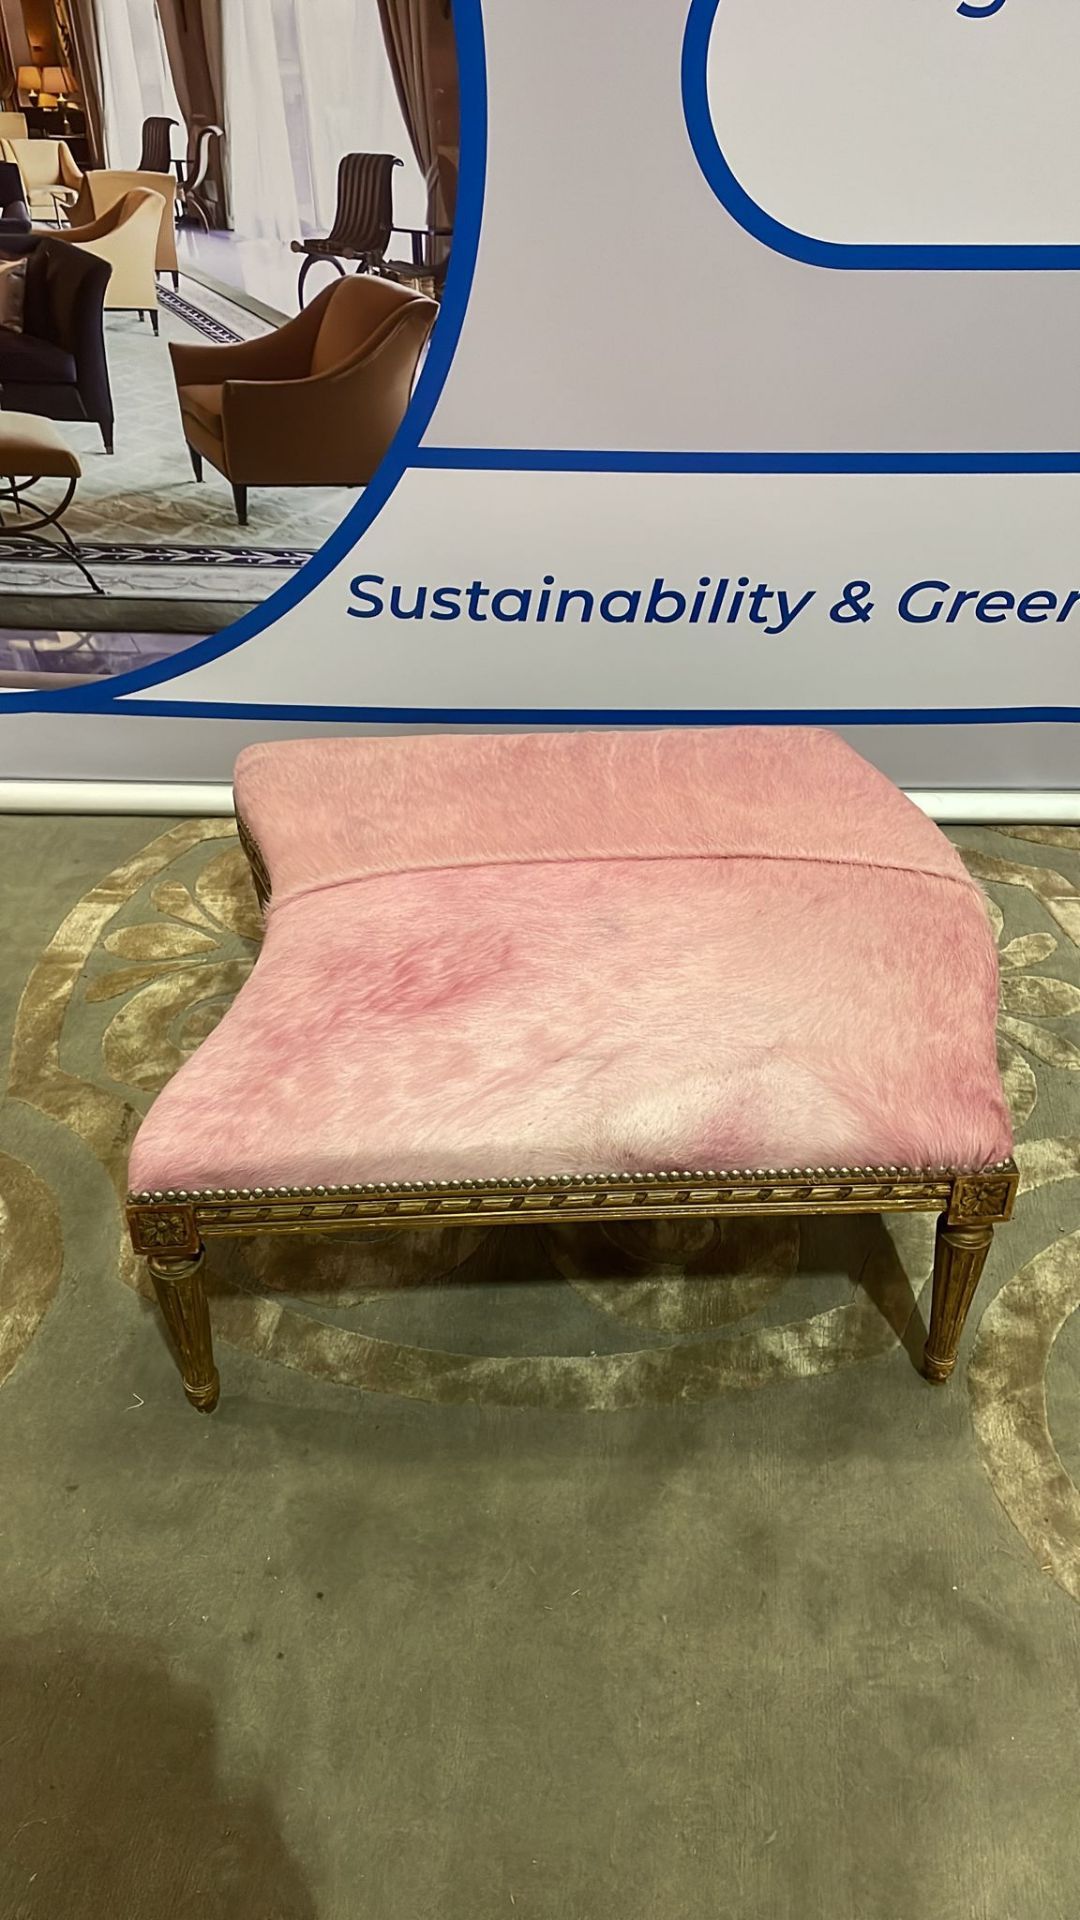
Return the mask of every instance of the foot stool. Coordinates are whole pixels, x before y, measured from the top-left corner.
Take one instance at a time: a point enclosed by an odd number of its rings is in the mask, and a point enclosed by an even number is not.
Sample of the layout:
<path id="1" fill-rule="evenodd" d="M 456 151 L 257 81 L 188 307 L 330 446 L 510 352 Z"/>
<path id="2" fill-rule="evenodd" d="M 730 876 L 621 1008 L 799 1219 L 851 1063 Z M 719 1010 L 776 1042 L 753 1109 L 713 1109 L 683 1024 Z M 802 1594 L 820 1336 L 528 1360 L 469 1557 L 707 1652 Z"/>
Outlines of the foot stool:
<path id="1" fill-rule="evenodd" d="M 370 1226 L 919 1210 L 939 1213 L 926 1376 L 948 1378 L 996 1222 L 1009 1218 L 1016 1190 L 1010 1124 L 995 1060 L 996 952 L 982 897 L 949 842 L 894 786 L 833 735 L 805 729 L 731 728 L 301 740 L 247 748 L 235 767 L 238 821 L 266 918 L 261 958 L 224 1019 L 159 1095 L 134 1142 L 127 1216 L 134 1248 L 146 1257 L 191 1403 L 209 1411 L 219 1392 L 201 1270 L 204 1242 L 218 1235 L 325 1232 Z"/>
<path id="2" fill-rule="evenodd" d="M 69 558 L 79 569 L 95 593 L 104 592 L 90 572 L 72 538 L 60 522 L 71 503 L 81 471 L 80 462 L 49 418 L 24 412 L 0 411 L 0 501 L 7 499 L 16 507 L 16 519 L 0 519 L 0 539 L 23 540 L 51 555 Z M 28 495 L 42 478 L 63 478 L 69 483 L 59 504 L 49 509 Z M 60 548 L 41 536 L 44 528 L 54 528 L 64 545 Z M 22 517 L 24 505 L 37 517 L 26 519 Z"/>

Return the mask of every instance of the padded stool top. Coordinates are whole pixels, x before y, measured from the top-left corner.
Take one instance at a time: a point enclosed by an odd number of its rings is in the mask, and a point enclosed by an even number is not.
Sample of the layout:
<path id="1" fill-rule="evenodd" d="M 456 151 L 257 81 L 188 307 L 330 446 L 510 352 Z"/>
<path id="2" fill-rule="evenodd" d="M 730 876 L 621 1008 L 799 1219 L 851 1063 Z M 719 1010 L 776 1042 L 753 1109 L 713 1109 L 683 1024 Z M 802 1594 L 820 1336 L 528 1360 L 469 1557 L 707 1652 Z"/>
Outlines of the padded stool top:
<path id="1" fill-rule="evenodd" d="M 272 872 L 275 902 L 317 885 L 436 867 L 579 860 L 685 857 L 807 859 L 910 868 L 972 884 L 950 842 L 891 782 L 832 734 L 807 728 L 730 728 L 470 734 L 290 741 L 248 747 L 235 764 L 236 809 L 256 837 Z"/>
<path id="2" fill-rule="evenodd" d="M 273 883 L 264 947 L 255 970 L 222 1023 L 158 1098 L 134 1145 L 130 1185 L 138 1192 L 731 1168 L 878 1167 L 977 1169 L 1008 1157 L 1012 1136 L 995 1060 L 996 954 L 982 898 L 947 839 L 886 779 L 832 735 L 804 729 L 740 728 L 297 741 L 248 748 L 236 765 L 237 804 Z"/>
<path id="3" fill-rule="evenodd" d="M 25 476 L 78 478 L 81 474 L 81 465 L 74 451 L 67 445 L 53 421 L 41 415 L 4 410 L 0 412 L 0 475 L 13 478 Z"/>

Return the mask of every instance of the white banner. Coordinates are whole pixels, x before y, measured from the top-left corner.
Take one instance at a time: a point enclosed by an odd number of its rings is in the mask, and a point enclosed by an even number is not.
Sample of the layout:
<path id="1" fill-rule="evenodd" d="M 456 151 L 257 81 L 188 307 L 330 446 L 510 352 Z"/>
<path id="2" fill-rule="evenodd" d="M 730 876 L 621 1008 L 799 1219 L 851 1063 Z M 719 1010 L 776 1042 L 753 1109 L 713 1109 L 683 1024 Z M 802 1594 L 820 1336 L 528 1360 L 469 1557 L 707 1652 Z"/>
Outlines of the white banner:
<path id="1" fill-rule="evenodd" d="M 9 772 L 226 777 L 240 740 L 322 728 L 652 723 L 782 718 L 836 725 L 905 784 L 1080 786 L 1080 376 L 1080 135 L 1070 79 L 1080 67 L 1080 8 L 1064 0 L 708 0 L 605 3 L 455 0 L 463 116 L 457 226 L 442 310 L 408 416 L 383 467 L 329 546 L 254 615 L 157 667 L 53 694 L 6 692 L 0 730 Z"/>

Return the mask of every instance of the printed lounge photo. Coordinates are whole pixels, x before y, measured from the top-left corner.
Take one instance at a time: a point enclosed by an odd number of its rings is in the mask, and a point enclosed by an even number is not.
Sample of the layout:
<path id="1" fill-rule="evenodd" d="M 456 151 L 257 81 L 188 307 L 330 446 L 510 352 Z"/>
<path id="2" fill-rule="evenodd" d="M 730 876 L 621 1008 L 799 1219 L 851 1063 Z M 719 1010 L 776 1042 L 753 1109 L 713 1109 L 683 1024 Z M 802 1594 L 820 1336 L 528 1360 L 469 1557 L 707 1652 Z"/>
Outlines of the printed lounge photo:
<path id="1" fill-rule="evenodd" d="M 361 498 L 403 421 L 436 322 L 450 256 L 458 173 L 458 75 L 451 0 L 0 0 L 0 692 L 72 688 L 167 660 L 236 621 L 294 576 Z"/>

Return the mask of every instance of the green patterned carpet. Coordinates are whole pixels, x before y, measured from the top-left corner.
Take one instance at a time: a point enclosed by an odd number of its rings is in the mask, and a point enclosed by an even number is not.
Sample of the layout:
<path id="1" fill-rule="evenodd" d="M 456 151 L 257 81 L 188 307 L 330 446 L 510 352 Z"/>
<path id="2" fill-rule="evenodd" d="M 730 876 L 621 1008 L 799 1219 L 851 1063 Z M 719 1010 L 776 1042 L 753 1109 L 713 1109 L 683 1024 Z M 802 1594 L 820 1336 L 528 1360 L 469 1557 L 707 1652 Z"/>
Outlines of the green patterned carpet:
<path id="1" fill-rule="evenodd" d="M 1076 1734 L 1080 1563 L 1080 829 L 954 831 L 989 896 L 1002 959 L 1001 1059 L 1018 1125 L 1022 1200 L 996 1243 L 952 1386 L 932 1391 L 916 1373 L 933 1242 L 931 1220 L 536 1228 L 214 1248 L 209 1276 L 224 1400 L 211 1421 L 189 1411 L 119 1223 L 127 1148 L 138 1114 L 243 983 L 256 950 L 259 919 L 230 822 L 0 818 L 0 921 L 8 951 L 0 998 L 11 1069 L 0 1111 L 0 1445 L 5 1487 L 0 1593 L 0 1915 L 23 1917 L 229 1915 L 231 1920 L 736 1920 L 1074 1920 L 1080 1883 Z"/>

